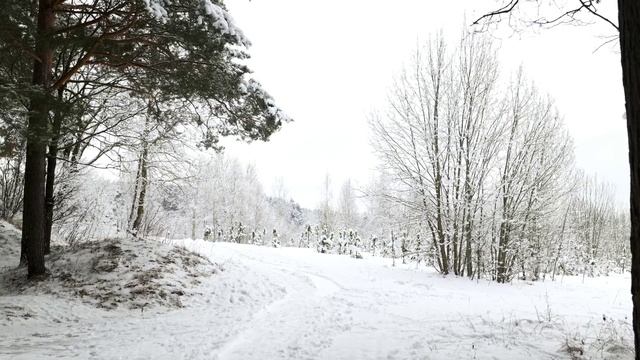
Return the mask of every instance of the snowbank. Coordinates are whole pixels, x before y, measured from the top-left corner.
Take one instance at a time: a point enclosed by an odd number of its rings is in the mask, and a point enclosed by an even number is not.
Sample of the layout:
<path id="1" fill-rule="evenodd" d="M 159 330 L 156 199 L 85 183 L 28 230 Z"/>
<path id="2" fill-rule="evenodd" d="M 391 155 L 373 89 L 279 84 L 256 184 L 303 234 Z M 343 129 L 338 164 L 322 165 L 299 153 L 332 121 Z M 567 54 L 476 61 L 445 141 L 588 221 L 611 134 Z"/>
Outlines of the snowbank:
<path id="1" fill-rule="evenodd" d="M 0 220 L 0 272 L 4 267 L 17 266 L 19 262 L 20 246 L 21 232 L 12 225 L 4 221 Z"/>
<path id="2" fill-rule="evenodd" d="M 109 240 L 98 243 L 91 243 L 50 258 L 48 265 L 53 274 L 49 279 L 35 285 L 26 283 L 15 269 L 4 270 L 0 284 L 0 359 L 68 358 L 131 359 L 212 359 L 222 346 L 236 337 L 257 313 L 286 296 L 285 287 L 289 279 L 274 278 L 274 271 L 257 270 L 218 251 L 211 243 L 198 242 L 196 247 L 189 243 L 162 244 L 154 241 Z M 184 246 L 203 255 L 221 265 L 213 264 L 195 253 L 185 250 Z"/>
<path id="3" fill-rule="evenodd" d="M 100 241 L 83 243 L 70 248 L 55 247 L 47 260 L 47 265 L 50 275 L 46 280 L 39 282 L 26 281 L 26 268 L 7 269 L 0 277 L 1 290 L 0 295 L 15 294 L 33 295 L 49 294 L 64 298 L 79 298 L 84 302 L 101 308 L 112 309 L 122 306 L 133 309 L 144 309 L 157 306 L 168 307 L 183 307 L 183 299 L 199 293 L 197 288 L 204 279 L 223 270 L 220 266 L 199 255 L 184 248 L 150 241 L 129 239 L 108 239 Z M 19 249 L 19 232 L 17 237 L 18 250 L 15 250 L 14 231 L 0 231 L 0 250 L 3 258 L 17 258 Z"/>

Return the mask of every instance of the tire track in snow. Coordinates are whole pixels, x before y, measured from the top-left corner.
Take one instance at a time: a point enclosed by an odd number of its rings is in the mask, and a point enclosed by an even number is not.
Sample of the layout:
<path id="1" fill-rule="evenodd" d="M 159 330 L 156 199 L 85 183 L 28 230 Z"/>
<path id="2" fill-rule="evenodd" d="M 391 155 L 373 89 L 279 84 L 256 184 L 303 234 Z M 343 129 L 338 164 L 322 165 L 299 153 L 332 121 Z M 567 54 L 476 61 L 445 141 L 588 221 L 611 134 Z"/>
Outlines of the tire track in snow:
<path id="1" fill-rule="evenodd" d="M 316 275 L 310 273 L 304 272 L 305 276 L 306 276 L 311 280 L 313 284 L 316 289 L 316 294 L 323 297 L 328 296 L 340 290 L 342 288 L 338 284 L 328 278 L 322 276 Z"/>

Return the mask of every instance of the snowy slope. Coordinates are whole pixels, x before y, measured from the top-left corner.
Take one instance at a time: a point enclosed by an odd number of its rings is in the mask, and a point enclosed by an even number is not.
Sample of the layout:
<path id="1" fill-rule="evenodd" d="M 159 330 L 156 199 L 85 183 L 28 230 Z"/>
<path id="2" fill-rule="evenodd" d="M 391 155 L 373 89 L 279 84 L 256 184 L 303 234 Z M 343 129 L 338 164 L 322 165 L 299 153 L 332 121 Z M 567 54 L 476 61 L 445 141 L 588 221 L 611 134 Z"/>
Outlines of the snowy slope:
<path id="1" fill-rule="evenodd" d="M 19 262 L 20 246 L 21 232 L 12 225 L 0 219 L 0 269 L 6 267 L 17 266 Z"/>
<path id="2" fill-rule="evenodd" d="M 344 256 L 318 254 L 309 249 L 275 248 L 185 240 L 175 242 L 210 258 L 225 270 L 201 283 L 201 295 L 192 297 L 184 308 L 147 311 L 119 308 L 109 311 L 80 302 L 48 295 L 0 295 L 0 358 L 28 359 L 40 356 L 45 358 L 170 359 L 178 358 L 217 359 L 518 359 L 592 358 L 629 359 L 631 305 L 627 277 L 586 279 L 566 278 L 556 282 L 499 284 L 440 276 L 428 271 L 411 268 L 392 268 L 387 260 L 375 258 L 357 260 Z"/>

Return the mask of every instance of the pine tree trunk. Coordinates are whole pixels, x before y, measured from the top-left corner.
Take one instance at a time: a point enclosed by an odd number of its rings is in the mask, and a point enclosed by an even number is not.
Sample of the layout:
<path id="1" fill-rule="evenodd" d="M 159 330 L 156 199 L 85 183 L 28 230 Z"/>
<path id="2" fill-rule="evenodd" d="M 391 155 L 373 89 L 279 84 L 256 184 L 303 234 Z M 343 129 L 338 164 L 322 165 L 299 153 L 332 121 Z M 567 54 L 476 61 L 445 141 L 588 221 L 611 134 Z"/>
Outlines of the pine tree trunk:
<path id="1" fill-rule="evenodd" d="M 44 243 L 45 197 L 45 164 L 47 135 L 48 105 L 47 93 L 49 92 L 53 53 L 49 38 L 55 22 L 55 14 L 53 10 L 53 0 L 40 0 L 37 23 L 37 32 L 35 52 L 39 59 L 34 62 L 32 84 L 42 89 L 42 93 L 31 95 L 30 102 L 30 112 L 27 130 L 27 146 L 25 164 L 24 204 L 22 232 L 23 249 L 26 253 L 29 278 L 45 275 Z"/>
<path id="2" fill-rule="evenodd" d="M 636 0 L 618 0 L 622 72 L 625 95 L 627 124 L 629 147 L 630 177 L 630 209 L 631 229 L 630 244 L 632 257 L 631 270 L 631 289 L 633 305 L 633 326 L 635 338 L 636 359 L 640 359 L 640 3 Z"/>
<path id="3" fill-rule="evenodd" d="M 51 238 L 53 219 L 53 213 L 55 201 L 54 196 L 55 171 L 56 171 L 58 147 L 56 140 L 55 143 L 50 143 L 49 150 L 47 157 L 46 179 L 45 188 L 45 218 L 44 241 L 44 253 L 49 255 L 50 251 Z"/>
<path id="4" fill-rule="evenodd" d="M 63 115 L 59 109 L 55 115 L 50 143 L 47 156 L 46 180 L 45 187 L 45 219 L 44 242 L 44 250 L 45 254 L 50 254 L 51 237 L 53 221 L 53 214 L 55 202 L 54 195 L 54 190 L 56 171 L 60 132 L 61 128 Z M 60 104 L 63 99 L 64 89 L 60 88 L 58 91 L 58 100 Z"/>

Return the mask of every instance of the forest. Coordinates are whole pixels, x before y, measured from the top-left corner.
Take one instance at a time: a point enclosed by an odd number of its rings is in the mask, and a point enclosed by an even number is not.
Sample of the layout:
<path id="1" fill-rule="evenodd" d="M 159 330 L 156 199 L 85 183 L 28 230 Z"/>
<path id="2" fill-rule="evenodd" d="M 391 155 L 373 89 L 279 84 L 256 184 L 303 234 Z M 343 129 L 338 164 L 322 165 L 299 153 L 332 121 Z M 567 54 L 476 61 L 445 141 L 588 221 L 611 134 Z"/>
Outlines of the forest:
<path id="1" fill-rule="evenodd" d="M 380 358 L 396 354 L 398 358 L 472 358 L 638 358 L 638 321 L 637 188 L 635 132 L 639 99 L 632 65 L 622 60 L 627 109 L 631 171 L 631 204 L 620 203 L 615 185 L 577 165 L 574 140 L 556 100 L 521 67 L 511 72 L 500 62 L 500 44 L 490 31 L 505 16 L 521 16 L 517 0 L 485 15 L 454 34 L 436 32 L 418 43 L 394 77 L 386 98 L 365 115 L 371 148 L 377 162 L 369 182 L 336 181 L 330 172 L 317 181 L 316 206 L 302 206 L 279 177 L 270 191 L 255 165 L 225 151 L 226 141 L 267 142 L 296 121 L 251 71 L 250 42 L 221 0 L 5 0 L 0 17 L 0 296 L 0 334 L 8 336 L 0 357 L 63 356 L 115 358 L 119 352 L 100 339 L 98 354 L 82 347 L 59 350 L 24 342 L 37 328 L 63 335 L 56 323 L 108 318 L 93 308 L 123 311 L 121 319 L 141 314 L 131 331 L 140 335 L 148 315 L 164 321 L 163 337 L 144 338 L 141 350 L 125 341 L 121 347 L 145 358 Z M 383 319 L 366 328 L 377 315 L 368 311 L 373 307 L 424 323 L 440 317 L 438 310 L 423 318 L 418 309 L 436 304 L 457 322 L 450 327 L 458 332 L 470 331 L 486 340 L 459 334 L 464 349 L 426 345 L 403 333 L 412 325 Z M 198 320 L 198 309 L 213 307 L 209 330 L 227 336 L 203 345 L 189 339 L 165 352 L 155 355 L 153 341 L 163 341 Z M 610 23 L 619 33 L 623 59 L 640 45 L 622 14 L 617 25 L 597 12 L 598 1 L 579 1 L 579 7 L 542 23 L 551 26 L 575 18 L 580 11 Z M 341 334 L 358 333 L 359 325 L 370 330 L 373 338 L 394 334 L 400 350 L 343 344 L 337 335 L 325 344 L 308 343 L 307 330 Z M 476 312 L 459 316 L 460 307 L 437 301 L 438 296 L 456 303 L 459 291 L 479 300 L 483 290 L 496 302 L 513 295 L 515 308 L 482 318 L 489 305 L 472 305 Z M 276 340 L 264 347 L 246 323 L 267 330 L 274 318 L 284 319 Z M 78 302 L 77 320 L 42 315 L 48 301 L 51 313 L 66 313 Z M 107 335 L 129 327 L 120 320 L 97 327 Z M 620 0 L 618 13 L 640 15 L 640 6 Z M 422 338 L 439 330 L 426 326 Z M 495 335 L 496 329 L 511 334 L 505 339 Z M 294 317 L 288 308 L 305 309 Z"/>

